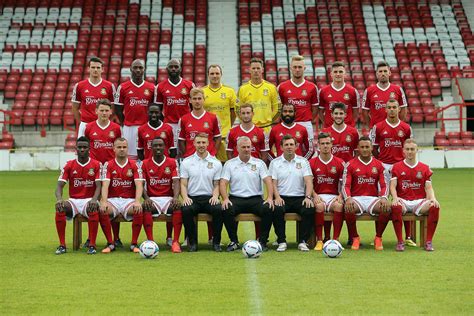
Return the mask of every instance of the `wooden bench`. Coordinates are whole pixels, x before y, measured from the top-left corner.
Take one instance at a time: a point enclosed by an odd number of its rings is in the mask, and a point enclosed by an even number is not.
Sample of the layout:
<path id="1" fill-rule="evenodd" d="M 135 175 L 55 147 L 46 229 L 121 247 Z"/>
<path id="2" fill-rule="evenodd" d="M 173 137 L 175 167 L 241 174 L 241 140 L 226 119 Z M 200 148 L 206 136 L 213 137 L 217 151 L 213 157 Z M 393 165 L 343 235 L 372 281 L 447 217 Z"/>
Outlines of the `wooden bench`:
<path id="1" fill-rule="evenodd" d="M 403 221 L 410 221 L 412 224 L 412 239 L 416 242 L 417 231 L 416 226 L 416 221 L 419 221 L 420 238 L 419 243 L 420 247 L 424 246 L 427 232 L 427 216 L 416 216 L 412 214 L 403 215 Z M 82 223 L 87 222 L 87 218 L 77 214 L 73 221 L 73 249 L 78 250 L 82 242 Z M 296 221 L 296 238 L 298 241 L 298 236 L 299 234 L 301 217 L 296 213 L 285 213 L 285 221 Z M 259 217 L 250 213 L 246 213 L 236 216 L 236 222 L 247 221 L 260 221 Z M 357 221 L 375 221 L 377 217 L 372 216 L 368 214 L 364 214 L 357 217 Z M 196 221 L 212 221 L 212 215 L 201 213 L 196 217 Z M 171 222 L 171 217 L 162 214 L 159 216 L 153 218 L 155 222 Z M 310 247 L 314 247 L 315 243 L 315 237 L 313 233 L 308 243 L 309 243 Z M 325 213 L 324 221 L 332 221 L 332 214 Z M 119 216 L 112 221 L 116 222 L 127 222 L 122 216 Z"/>

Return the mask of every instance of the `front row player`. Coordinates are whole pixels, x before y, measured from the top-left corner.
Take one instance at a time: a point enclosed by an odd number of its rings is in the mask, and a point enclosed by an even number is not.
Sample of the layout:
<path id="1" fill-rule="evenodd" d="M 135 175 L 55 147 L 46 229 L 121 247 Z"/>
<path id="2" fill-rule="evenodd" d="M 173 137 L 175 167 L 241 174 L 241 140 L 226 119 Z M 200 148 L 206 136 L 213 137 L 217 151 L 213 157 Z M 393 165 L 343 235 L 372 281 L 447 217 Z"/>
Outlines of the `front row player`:
<path id="1" fill-rule="evenodd" d="M 383 250 L 382 239 L 383 232 L 390 218 L 390 204 L 388 200 L 388 188 L 385 182 L 384 173 L 384 168 L 381 162 L 372 156 L 373 147 L 370 138 L 364 136 L 359 139 L 358 148 L 359 156 L 353 159 L 347 164 L 343 177 L 343 194 L 345 201 L 345 214 L 346 222 L 350 235 L 353 236 L 352 250 L 358 250 L 360 245 L 360 238 L 357 232 L 356 221 L 356 215 L 361 215 L 366 212 L 374 216 L 378 214 L 378 218 L 376 224 L 376 234 L 374 242 L 375 250 Z"/>
<path id="2" fill-rule="evenodd" d="M 135 252 L 139 252 L 137 242 L 143 223 L 143 217 L 142 208 L 140 200 L 143 193 L 143 179 L 141 169 L 137 167 L 135 161 L 128 159 L 128 144 L 126 138 L 117 138 L 114 143 L 114 147 L 115 159 L 111 160 L 104 164 L 103 168 L 102 187 L 100 206 L 100 210 L 116 217 L 121 214 L 128 221 L 132 220 L 132 239 L 130 251 Z M 110 252 L 115 249 L 115 245 L 108 239 L 109 245 L 102 252 Z M 108 234 L 111 228 L 107 228 Z"/>
<path id="3" fill-rule="evenodd" d="M 166 157 L 165 153 L 168 149 L 164 139 L 157 137 L 151 141 L 152 157 L 143 161 L 142 170 L 146 185 L 143 194 L 144 201 L 142 206 L 144 211 L 143 218 L 143 225 L 148 240 L 154 240 L 153 235 L 153 216 L 158 216 L 162 213 L 172 217 L 172 226 L 174 229 L 174 236 L 171 246 L 172 253 L 180 253 L 179 237 L 182 225 L 182 214 L 179 208 L 179 197 L 180 191 L 179 174 L 177 162 L 172 158 Z"/>
<path id="4" fill-rule="evenodd" d="M 390 183 L 390 191 L 393 198 L 392 207 L 392 219 L 398 241 L 396 251 L 404 251 L 404 244 L 402 236 L 402 214 L 409 212 L 418 216 L 423 215 L 428 213 L 427 235 L 424 247 L 426 251 L 433 251 L 432 239 L 436 229 L 439 217 L 440 206 L 435 196 L 431 181 L 431 177 L 433 173 L 427 165 L 418 161 L 416 156 L 418 149 L 416 142 L 412 139 L 407 139 L 403 146 L 403 151 L 405 159 L 394 164 L 392 171 L 392 177 Z M 397 219 L 394 218 L 397 213 Z"/>
<path id="5" fill-rule="evenodd" d="M 89 157 L 89 140 L 85 137 L 79 137 L 76 142 L 77 159 L 68 161 L 63 168 L 59 177 L 55 194 L 57 202 L 55 206 L 56 212 L 55 218 L 57 231 L 60 240 L 60 244 L 56 251 L 57 255 L 66 253 L 65 233 L 66 225 L 66 218 L 72 219 L 79 214 L 88 218 L 89 238 L 90 242 L 87 254 L 96 254 L 96 239 L 98 228 L 99 219 L 98 206 L 98 200 L 101 188 L 100 175 L 100 163 Z M 63 200 L 63 188 L 68 181 L 69 183 L 69 198 L 67 201 Z"/>

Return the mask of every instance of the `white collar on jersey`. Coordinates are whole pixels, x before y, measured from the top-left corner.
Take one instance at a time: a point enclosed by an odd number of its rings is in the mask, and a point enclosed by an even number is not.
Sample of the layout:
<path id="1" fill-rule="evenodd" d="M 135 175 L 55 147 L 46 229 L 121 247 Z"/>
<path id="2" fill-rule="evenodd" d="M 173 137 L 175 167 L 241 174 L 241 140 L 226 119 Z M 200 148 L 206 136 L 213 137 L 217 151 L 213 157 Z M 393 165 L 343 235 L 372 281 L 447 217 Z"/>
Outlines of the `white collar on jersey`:
<path id="1" fill-rule="evenodd" d="M 368 165 L 373 161 L 373 157 L 370 158 L 369 162 L 365 163 L 365 162 L 361 160 L 360 156 L 358 156 L 359 161 L 365 165 L 367 166 Z"/>
<path id="2" fill-rule="evenodd" d="M 160 125 L 159 126 L 155 128 L 156 127 L 151 126 L 149 122 L 147 123 L 150 128 L 154 130 L 157 130 L 163 126 L 163 123 L 160 119 Z"/>
<path id="3" fill-rule="evenodd" d="M 81 166 L 83 167 L 87 165 L 91 160 L 90 156 L 88 160 L 85 164 L 81 164 L 77 158 L 76 159 L 77 163 Z"/>
<path id="4" fill-rule="evenodd" d="M 128 157 L 126 160 L 124 164 L 122 165 L 118 162 L 116 158 L 115 157 L 115 161 L 117 165 L 121 168 L 123 168 L 127 165 L 129 161 L 128 162 Z"/>
<path id="5" fill-rule="evenodd" d="M 176 85 L 172 83 L 169 79 L 168 77 L 168 81 L 172 86 L 176 87 L 180 85 L 182 81 L 182 77 L 180 77 L 180 79 L 178 83 Z"/>
<path id="6" fill-rule="evenodd" d="M 99 120 L 96 120 L 96 122 L 97 126 L 103 130 L 107 129 L 110 125 L 111 123 L 110 119 L 107 124 L 105 124 L 107 125 L 103 127 L 99 124 Z"/>
<path id="7" fill-rule="evenodd" d="M 155 164 L 158 166 L 159 166 L 163 165 L 167 158 L 166 157 L 165 155 L 164 158 L 162 162 L 160 163 L 156 162 L 154 159 L 154 157 L 152 157 L 152 160 L 154 163 Z"/>
<path id="8" fill-rule="evenodd" d="M 90 80 L 90 78 L 88 78 L 88 80 L 89 84 L 90 84 L 95 87 L 99 86 L 102 82 L 103 81 L 101 77 L 100 81 L 96 84 L 93 84 Z"/>
<path id="9" fill-rule="evenodd" d="M 340 91 L 344 89 L 346 85 L 345 81 L 341 88 L 337 89 L 337 87 L 336 89 L 333 83 L 331 83 L 332 90 L 333 89 L 336 91 Z"/>
<path id="10" fill-rule="evenodd" d="M 387 87 L 387 88 L 384 89 L 379 86 L 379 83 L 376 84 L 376 87 L 382 91 L 385 91 L 389 89 L 391 85 L 390 81 Z"/>
<path id="11" fill-rule="evenodd" d="M 291 78 L 290 81 L 294 86 L 299 88 L 300 87 L 305 84 L 306 80 L 304 78 L 303 80 L 299 85 L 295 83 Z"/>
<path id="12" fill-rule="evenodd" d="M 412 169 L 416 167 L 418 164 L 419 163 L 417 159 L 416 162 L 413 166 L 407 163 L 405 158 L 403 161 L 403 162 L 406 166 Z"/>

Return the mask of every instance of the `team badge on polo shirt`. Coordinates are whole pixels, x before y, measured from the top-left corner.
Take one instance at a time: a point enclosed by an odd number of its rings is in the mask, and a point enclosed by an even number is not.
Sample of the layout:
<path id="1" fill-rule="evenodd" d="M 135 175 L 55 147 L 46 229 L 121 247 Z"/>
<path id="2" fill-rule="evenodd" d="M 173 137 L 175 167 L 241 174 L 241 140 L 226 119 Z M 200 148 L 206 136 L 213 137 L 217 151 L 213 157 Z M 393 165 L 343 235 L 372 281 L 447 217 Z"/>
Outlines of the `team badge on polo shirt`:
<path id="1" fill-rule="evenodd" d="M 100 93 L 103 95 L 107 95 L 107 92 L 105 88 L 102 88 Z"/>
<path id="2" fill-rule="evenodd" d="M 345 142 L 351 142 L 352 140 L 351 135 L 347 135 L 345 140 L 347 141 Z"/>
<path id="3" fill-rule="evenodd" d="M 251 171 L 256 171 L 257 170 L 257 166 L 254 164 L 252 164 L 251 167 Z"/>
<path id="4" fill-rule="evenodd" d="M 300 132 L 298 130 L 295 134 L 295 135 L 296 138 L 300 138 L 301 136 Z"/>
<path id="5" fill-rule="evenodd" d="M 170 168 L 168 167 L 166 167 L 164 171 L 166 175 L 167 174 L 170 174 L 171 172 Z"/>
<path id="6" fill-rule="evenodd" d="M 165 132 L 161 132 L 160 135 L 160 137 L 165 139 L 166 137 L 167 139 L 167 136 Z"/>
<path id="7" fill-rule="evenodd" d="M 255 143 L 259 142 L 258 141 L 258 138 L 255 134 L 252 138 L 252 142 Z"/>
<path id="8" fill-rule="evenodd" d="M 182 88 L 181 93 L 183 95 L 187 95 L 187 93 L 188 93 L 186 88 Z"/>
<path id="9" fill-rule="evenodd" d="M 345 100 L 349 100 L 350 98 L 349 94 L 348 93 L 344 93 L 343 99 L 344 97 Z"/>
<path id="10" fill-rule="evenodd" d="M 203 127 L 207 129 L 208 127 L 209 129 L 209 123 L 208 122 L 204 122 Z"/>
<path id="11" fill-rule="evenodd" d="M 93 176 L 95 172 L 94 173 L 94 168 L 90 168 L 88 172 L 89 177 L 90 176 Z"/>
<path id="12" fill-rule="evenodd" d="M 213 163 L 212 162 L 208 162 L 207 168 L 209 169 L 213 169 Z"/>
<path id="13" fill-rule="evenodd" d="M 307 92 L 306 89 L 303 89 L 301 93 L 303 97 L 304 96 L 307 96 Z"/>
<path id="14" fill-rule="evenodd" d="M 393 92 L 391 92 L 389 96 L 391 98 L 395 98 L 395 93 Z"/>
<path id="15" fill-rule="evenodd" d="M 330 170 L 331 173 L 336 174 L 337 171 L 335 166 L 332 166 Z"/>
<path id="16" fill-rule="evenodd" d="M 405 136 L 403 131 L 401 130 L 398 131 L 398 136 L 400 137 L 404 137 Z"/>
<path id="17" fill-rule="evenodd" d="M 144 95 L 148 96 L 150 93 L 151 92 L 147 89 L 144 89 Z"/>
<path id="18" fill-rule="evenodd" d="M 126 176 L 128 177 L 132 177 L 133 176 L 133 172 L 132 169 L 129 168 L 127 171 Z"/>
<path id="19" fill-rule="evenodd" d="M 301 163 L 296 163 L 296 167 L 297 169 L 301 169 L 302 167 Z"/>
<path id="20" fill-rule="evenodd" d="M 221 99 L 226 99 L 226 93 L 221 93 Z"/>
<path id="21" fill-rule="evenodd" d="M 263 89 L 263 94 L 264 96 L 268 96 L 269 92 L 268 89 Z"/>
<path id="22" fill-rule="evenodd" d="M 378 172 L 376 167 L 372 167 L 372 172 L 373 174 L 377 174 Z"/>
<path id="23" fill-rule="evenodd" d="M 114 131 L 110 131 L 109 133 L 109 137 L 112 138 L 116 137 L 115 136 L 115 135 Z"/>
<path id="24" fill-rule="evenodd" d="M 416 175 L 417 180 L 418 179 L 421 179 L 422 177 L 422 172 L 420 171 L 418 171 Z"/>

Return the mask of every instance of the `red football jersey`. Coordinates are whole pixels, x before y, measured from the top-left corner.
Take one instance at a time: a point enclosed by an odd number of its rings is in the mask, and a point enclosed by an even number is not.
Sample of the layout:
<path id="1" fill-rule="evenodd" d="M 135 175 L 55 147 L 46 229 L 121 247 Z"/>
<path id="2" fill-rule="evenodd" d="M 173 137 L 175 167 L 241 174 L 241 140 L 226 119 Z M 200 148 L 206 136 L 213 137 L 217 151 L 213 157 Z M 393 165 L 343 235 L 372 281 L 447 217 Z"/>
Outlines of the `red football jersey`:
<path id="1" fill-rule="evenodd" d="M 380 161 L 372 157 L 370 161 L 366 164 L 360 160 L 360 157 L 356 157 L 347 164 L 344 171 L 343 180 L 343 194 L 345 199 L 352 196 L 383 196 L 387 197 L 388 193 L 388 187 L 385 182 L 384 173 L 384 167 Z"/>
<path id="2" fill-rule="evenodd" d="M 194 86 L 193 82 L 181 78 L 177 85 L 172 84 L 168 79 L 159 83 L 155 89 L 155 103 L 163 104 L 164 123 L 178 123 L 179 119 L 191 111 L 189 101 L 190 96 L 189 95 L 190 91 Z"/>
<path id="3" fill-rule="evenodd" d="M 91 158 L 95 159 L 102 163 L 104 163 L 114 158 L 114 154 L 113 147 L 114 142 L 117 138 L 121 137 L 121 129 L 119 125 L 113 122 L 109 121 L 108 125 L 104 129 L 99 125 L 97 121 L 87 123 L 84 134 L 90 141 L 90 154 Z"/>
<path id="4" fill-rule="evenodd" d="M 142 166 L 143 175 L 145 179 L 146 183 L 146 189 L 148 196 L 153 197 L 169 196 L 173 196 L 173 191 L 172 187 L 173 179 L 179 178 L 178 173 L 179 175 L 178 167 L 177 163 L 175 159 L 165 157 L 165 159 L 159 164 L 152 158 L 144 160 Z"/>
<path id="5" fill-rule="evenodd" d="M 333 142 L 332 153 L 335 156 L 341 159 L 345 162 L 347 162 L 354 158 L 356 149 L 358 144 L 359 136 L 357 129 L 353 127 L 346 124 L 346 127 L 342 131 L 338 131 L 332 126 L 322 129 L 322 133 L 329 133 L 331 136 Z"/>
<path id="6" fill-rule="evenodd" d="M 311 159 L 309 162 L 313 175 L 313 179 L 314 191 L 318 194 L 328 194 L 339 195 L 339 183 L 342 177 L 344 170 L 344 161 L 336 156 L 332 155 L 331 159 L 327 162 L 322 161 L 319 156 Z"/>
<path id="7" fill-rule="evenodd" d="M 107 99 L 111 102 L 114 102 L 115 86 L 110 82 L 106 80 L 102 79 L 99 83 L 95 85 L 90 83 L 89 79 L 81 81 L 74 86 L 71 101 L 80 103 L 81 121 L 87 123 L 94 121 L 98 118 L 95 112 L 97 102 L 101 99 Z"/>
<path id="8" fill-rule="evenodd" d="M 263 151 L 268 151 L 268 140 L 265 135 L 263 129 L 258 127 L 255 125 L 248 131 L 244 129 L 239 125 L 232 128 L 229 133 L 227 139 L 227 144 L 226 151 L 233 151 L 233 157 L 238 157 L 237 145 L 237 141 L 239 137 L 246 136 L 250 138 L 252 143 L 251 155 L 256 158 L 260 158 L 260 153 Z"/>
<path id="9" fill-rule="evenodd" d="M 193 141 L 196 135 L 200 133 L 207 133 L 209 141 L 208 151 L 211 155 L 216 156 L 216 151 L 213 139 L 216 137 L 221 136 L 220 125 L 216 115 L 212 113 L 204 112 L 200 117 L 196 117 L 192 112 L 185 115 L 180 119 L 179 124 L 179 140 L 184 140 L 186 144 L 186 149 L 184 154 L 184 158 L 194 154 L 195 150 L 194 146 Z"/>
<path id="10" fill-rule="evenodd" d="M 334 88 L 332 84 L 323 87 L 319 92 L 318 98 L 319 108 L 324 110 L 324 122 L 323 127 L 325 128 L 330 126 L 333 124 L 333 120 L 331 116 L 331 112 L 333 104 L 337 102 L 340 102 L 346 105 L 347 115 L 345 119 L 345 123 L 351 126 L 355 126 L 355 122 L 353 116 L 353 111 L 358 111 L 359 105 L 359 101 L 360 97 L 358 91 L 353 87 L 349 84 L 345 83 L 343 87 L 339 90 Z"/>
<path id="11" fill-rule="evenodd" d="M 135 180 L 143 180 L 142 173 L 141 169 L 137 166 L 135 161 L 128 159 L 126 163 L 122 166 L 115 160 L 117 159 L 112 159 L 104 164 L 103 169 L 103 175 L 102 180 L 109 180 L 110 182 L 108 193 L 109 198 L 117 197 L 126 198 L 135 198 L 136 188 L 135 184 Z"/>
<path id="12" fill-rule="evenodd" d="M 362 109 L 370 110 L 370 127 L 374 126 L 377 123 L 382 121 L 386 119 L 386 113 L 385 108 L 387 103 L 389 99 L 396 99 L 399 103 L 400 107 L 407 107 L 407 101 L 403 89 L 399 86 L 394 84 L 390 84 L 386 89 L 381 89 L 377 83 L 368 87 L 365 91 L 362 100 Z"/>
<path id="13" fill-rule="evenodd" d="M 90 158 L 88 162 L 83 165 L 78 162 L 77 159 L 69 160 L 62 169 L 58 181 L 69 182 L 69 198 L 80 199 L 92 198 L 96 189 L 96 181 L 101 181 L 101 164 L 96 160 Z"/>
<path id="14" fill-rule="evenodd" d="M 312 156 L 313 150 L 310 146 L 309 136 L 306 128 L 298 123 L 294 123 L 290 128 L 280 123 L 272 127 L 269 137 L 269 148 L 272 149 L 274 145 L 277 151 L 277 156 L 280 156 L 283 152 L 281 148 L 281 140 L 284 136 L 288 134 L 292 136 L 296 139 L 297 143 L 296 154 L 304 157 L 308 159 Z"/>
<path id="15" fill-rule="evenodd" d="M 304 80 L 300 85 L 296 85 L 291 79 L 281 83 L 277 88 L 282 104 L 294 104 L 296 111 L 295 121 L 298 122 L 310 121 L 313 119 L 312 112 L 312 108 L 318 106 L 318 90 L 315 84 L 311 82 Z"/>
<path id="16" fill-rule="evenodd" d="M 169 150 L 174 147 L 174 139 L 172 127 L 168 124 L 162 122 L 157 128 L 153 128 L 149 123 L 144 124 L 138 128 L 138 142 L 137 149 L 144 149 L 144 155 L 146 160 L 152 157 L 152 152 L 151 143 L 155 137 L 161 137 L 164 141 L 166 146 L 165 155 L 169 158 Z"/>
<path id="17" fill-rule="evenodd" d="M 124 111 L 124 120 L 123 124 L 127 126 L 139 126 L 145 124 L 148 120 L 148 107 L 154 100 L 154 91 L 155 87 L 153 83 L 144 80 L 140 85 L 136 85 L 133 81 L 130 80 L 123 83 L 118 86 L 115 98 L 115 103 L 123 106 Z"/>
<path id="18" fill-rule="evenodd" d="M 401 120 L 395 125 L 391 125 L 386 119 L 376 124 L 372 129 L 370 133 L 370 136 L 374 145 L 378 145 L 379 153 L 377 159 L 387 164 L 393 164 L 404 159 L 403 150 L 403 145 L 406 139 L 410 138 L 412 134 L 411 126 Z"/>
<path id="19" fill-rule="evenodd" d="M 433 173 L 429 167 L 429 166 L 423 163 L 419 162 L 414 166 L 409 166 L 404 160 L 394 164 L 392 171 L 392 179 L 397 179 L 397 185 L 396 189 L 398 197 L 407 200 L 414 200 L 427 198 L 425 188 L 426 182 L 431 182 L 431 177 Z"/>

